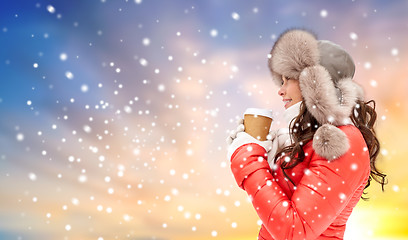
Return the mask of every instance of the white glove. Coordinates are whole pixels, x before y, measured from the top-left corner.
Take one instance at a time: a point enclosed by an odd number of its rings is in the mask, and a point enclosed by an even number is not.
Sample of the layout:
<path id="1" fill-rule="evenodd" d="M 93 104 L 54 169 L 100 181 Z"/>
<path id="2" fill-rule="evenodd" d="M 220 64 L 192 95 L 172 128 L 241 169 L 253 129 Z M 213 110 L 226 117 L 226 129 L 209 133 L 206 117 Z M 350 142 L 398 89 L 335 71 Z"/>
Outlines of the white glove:
<path id="1" fill-rule="evenodd" d="M 244 119 L 239 119 L 237 122 L 238 125 L 236 129 L 235 130 L 231 130 L 229 135 L 226 140 L 227 144 L 230 145 L 237 136 L 237 135 L 239 132 L 243 132 L 245 127 L 244 126 L 243 121 L 244 123 Z"/>
<path id="2" fill-rule="evenodd" d="M 290 137 L 289 130 L 288 128 L 281 128 L 279 129 L 275 129 L 270 132 L 269 135 L 273 136 L 272 141 L 271 149 L 268 153 L 268 162 L 271 168 L 273 167 L 276 153 L 283 149 L 285 147 L 290 145 L 291 141 Z"/>
<path id="3" fill-rule="evenodd" d="M 231 130 L 229 135 L 226 140 L 227 144 L 230 145 L 232 145 L 231 144 L 236 137 L 237 139 L 237 134 L 241 132 L 244 132 L 245 128 L 244 124 L 244 119 L 239 119 L 237 122 L 238 125 L 236 129 L 235 130 Z M 266 138 L 269 140 L 273 141 L 277 135 L 278 133 L 278 129 L 274 129 L 269 132 Z"/>
<path id="4" fill-rule="evenodd" d="M 255 143 L 261 146 L 265 149 L 267 153 L 272 149 L 272 139 L 274 139 L 276 135 L 275 131 L 270 132 L 267 137 L 267 141 L 260 141 L 245 132 L 244 133 L 244 128 L 243 119 L 238 120 L 238 127 L 234 130 L 229 133 L 231 134 L 227 137 L 228 151 L 228 159 L 230 160 L 232 155 L 235 151 L 237 149 L 243 145 L 250 143 Z"/>

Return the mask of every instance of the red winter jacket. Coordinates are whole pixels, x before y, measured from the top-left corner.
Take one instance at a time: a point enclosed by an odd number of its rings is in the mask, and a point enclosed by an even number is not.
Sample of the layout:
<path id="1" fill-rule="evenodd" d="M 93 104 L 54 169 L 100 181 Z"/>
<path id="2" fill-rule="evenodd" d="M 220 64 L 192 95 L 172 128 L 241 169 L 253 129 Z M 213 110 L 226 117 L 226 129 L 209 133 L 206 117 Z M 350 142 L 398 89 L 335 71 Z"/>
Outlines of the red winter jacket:
<path id="1" fill-rule="evenodd" d="M 305 160 L 293 168 L 286 171 L 296 186 L 286 179 L 279 165 L 275 170 L 271 170 L 266 158 L 267 154 L 263 147 L 254 143 L 246 144 L 238 148 L 231 157 L 231 169 L 239 186 L 245 190 L 251 198 L 254 207 L 263 223 L 257 239 L 271 239 L 275 240 L 296 239 L 343 239 L 347 220 L 362 194 L 370 173 L 370 164 L 369 153 L 364 139 L 358 128 L 352 125 L 338 127 L 347 135 L 350 145 L 349 150 L 343 155 L 335 160 L 329 161 L 316 153 L 312 147 L 312 140 L 306 144 L 303 149 L 306 155 Z"/>

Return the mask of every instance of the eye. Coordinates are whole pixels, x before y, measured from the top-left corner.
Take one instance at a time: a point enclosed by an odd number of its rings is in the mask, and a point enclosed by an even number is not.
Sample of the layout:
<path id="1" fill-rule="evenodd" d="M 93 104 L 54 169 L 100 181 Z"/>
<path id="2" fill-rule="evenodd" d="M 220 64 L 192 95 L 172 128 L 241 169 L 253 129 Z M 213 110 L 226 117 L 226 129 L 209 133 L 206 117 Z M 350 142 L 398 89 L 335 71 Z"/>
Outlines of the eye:
<path id="1" fill-rule="evenodd" d="M 282 75 L 282 78 L 281 85 L 284 85 L 285 82 L 289 80 L 289 77 Z"/>

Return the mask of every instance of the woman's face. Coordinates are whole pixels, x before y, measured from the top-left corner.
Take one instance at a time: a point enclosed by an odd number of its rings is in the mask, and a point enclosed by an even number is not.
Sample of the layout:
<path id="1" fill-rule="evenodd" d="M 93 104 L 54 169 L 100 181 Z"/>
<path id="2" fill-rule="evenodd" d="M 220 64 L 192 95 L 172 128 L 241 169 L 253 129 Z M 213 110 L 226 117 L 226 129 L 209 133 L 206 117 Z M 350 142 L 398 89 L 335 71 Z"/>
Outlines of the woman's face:
<path id="1" fill-rule="evenodd" d="M 299 85 L 299 81 L 294 79 L 290 79 L 282 75 L 282 85 L 278 92 L 278 93 L 283 99 L 285 109 L 286 109 L 295 104 L 303 100 L 301 93 L 300 87 Z"/>

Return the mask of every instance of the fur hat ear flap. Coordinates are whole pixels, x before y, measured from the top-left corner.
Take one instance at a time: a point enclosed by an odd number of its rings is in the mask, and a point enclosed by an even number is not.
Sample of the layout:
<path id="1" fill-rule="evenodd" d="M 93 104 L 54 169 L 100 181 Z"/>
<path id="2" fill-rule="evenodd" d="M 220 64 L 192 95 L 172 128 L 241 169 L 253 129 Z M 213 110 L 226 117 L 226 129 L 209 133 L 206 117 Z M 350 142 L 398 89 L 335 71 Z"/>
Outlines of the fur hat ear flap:
<path id="1" fill-rule="evenodd" d="M 365 97 L 365 93 L 361 85 L 355 82 L 356 81 L 351 81 L 353 85 L 353 90 L 356 91 L 356 95 L 358 100 L 364 101 Z"/>
<path id="2" fill-rule="evenodd" d="M 343 79 L 342 80 L 338 82 L 337 87 L 338 88 L 340 92 L 339 101 L 339 111 L 341 111 L 341 115 L 339 115 L 340 118 L 335 120 L 333 124 L 337 126 L 346 124 L 352 112 L 352 110 L 355 105 L 357 100 L 359 99 L 363 99 L 362 93 L 362 88 L 350 78 L 345 78 Z"/>
<path id="3" fill-rule="evenodd" d="M 305 103 L 308 109 L 318 122 L 322 124 L 329 123 L 333 123 L 337 119 L 339 119 L 339 102 L 337 96 L 336 89 L 334 83 L 331 79 L 330 75 L 324 67 L 320 65 L 304 68 L 299 77 L 300 88 L 305 101 Z"/>
<path id="4" fill-rule="evenodd" d="M 345 133 L 335 126 L 329 124 L 325 124 L 318 128 L 314 135 L 313 140 L 313 148 L 317 154 L 325 158 L 330 161 L 338 158 L 347 152 L 350 147 L 348 138 Z"/>
<path id="5" fill-rule="evenodd" d="M 360 94 L 358 90 L 359 86 L 353 82 L 351 78 L 343 78 L 338 81 L 337 85 L 332 81 L 329 73 L 324 67 L 320 65 L 305 68 L 301 73 L 299 79 L 300 86 L 307 108 L 320 124 L 329 123 L 338 126 L 347 124 L 353 108 Z"/>

